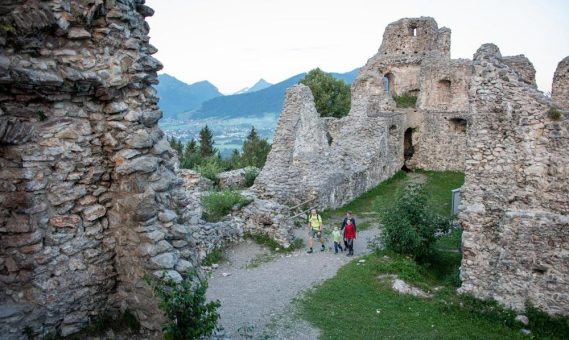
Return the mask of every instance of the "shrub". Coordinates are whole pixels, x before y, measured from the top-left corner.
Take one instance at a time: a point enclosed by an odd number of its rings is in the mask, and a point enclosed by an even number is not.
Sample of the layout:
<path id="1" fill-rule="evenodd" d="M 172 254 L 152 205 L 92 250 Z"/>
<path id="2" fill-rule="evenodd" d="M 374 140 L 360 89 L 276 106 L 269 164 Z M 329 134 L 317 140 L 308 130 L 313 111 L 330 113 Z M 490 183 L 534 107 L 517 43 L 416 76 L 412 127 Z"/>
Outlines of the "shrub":
<path id="1" fill-rule="evenodd" d="M 548 116 L 553 120 L 560 120 L 562 115 L 561 111 L 555 107 L 551 107 L 548 112 Z"/>
<path id="2" fill-rule="evenodd" d="M 413 96 L 406 93 L 399 96 L 394 96 L 393 99 L 395 100 L 397 108 L 413 108 L 416 106 L 417 96 Z"/>
<path id="3" fill-rule="evenodd" d="M 235 206 L 242 207 L 251 202 L 242 196 L 238 192 L 231 190 L 224 190 L 217 192 L 213 192 L 203 197 L 202 201 L 204 209 L 204 219 L 207 221 L 217 221 L 230 212 Z"/>
<path id="4" fill-rule="evenodd" d="M 196 167 L 196 171 L 202 175 L 202 176 L 207 178 L 213 181 L 217 185 L 219 182 L 218 176 L 224 169 L 219 158 L 214 156 L 215 157 L 210 157 L 204 162 Z"/>
<path id="5" fill-rule="evenodd" d="M 255 180 L 258 175 L 258 173 L 257 171 L 252 169 L 248 169 L 244 174 L 245 181 L 244 185 L 246 186 L 244 187 L 251 187 L 254 183 Z"/>
<path id="6" fill-rule="evenodd" d="M 202 260 L 201 264 L 205 266 L 209 266 L 213 264 L 218 264 L 222 262 L 226 259 L 223 249 L 219 248 L 216 248 Z"/>
<path id="7" fill-rule="evenodd" d="M 450 221 L 433 212 L 428 206 L 426 196 L 422 187 L 418 186 L 410 186 L 403 193 L 398 195 L 392 208 L 384 212 L 381 217 L 384 228 L 381 239 L 386 248 L 400 254 L 413 256 L 417 259 L 426 257 L 430 253 L 432 245 L 436 240 L 436 235 L 444 233 L 448 231 L 450 227 Z"/>
<path id="8" fill-rule="evenodd" d="M 187 278 L 178 283 L 163 276 L 155 281 L 146 276 L 146 281 L 151 285 L 154 293 L 160 299 L 159 308 L 163 310 L 169 322 L 163 325 L 163 331 L 165 335 L 165 339 L 200 339 L 211 335 L 218 329 L 217 324 L 219 317 L 217 310 L 220 306 L 220 302 L 218 300 L 207 303 L 205 295 L 207 288 L 207 281 L 198 281 L 196 273 L 190 273 Z"/>

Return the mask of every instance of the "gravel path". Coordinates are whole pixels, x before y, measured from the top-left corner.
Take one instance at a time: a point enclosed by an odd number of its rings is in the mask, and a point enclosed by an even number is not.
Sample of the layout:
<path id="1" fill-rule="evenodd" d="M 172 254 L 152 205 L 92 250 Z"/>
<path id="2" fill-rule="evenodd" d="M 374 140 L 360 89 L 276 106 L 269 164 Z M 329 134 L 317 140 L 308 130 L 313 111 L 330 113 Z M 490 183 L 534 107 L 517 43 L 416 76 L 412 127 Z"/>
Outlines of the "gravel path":
<path id="1" fill-rule="evenodd" d="M 373 227 L 359 233 L 354 246 L 355 257 L 347 257 L 344 252 L 336 255 L 328 248 L 322 253 L 317 246 L 313 254 L 308 254 L 302 249 L 286 255 L 279 254 L 269 262 L 260 264 L 257 268 L 245 268 L 252 259 L 261 257 L 271 253 L 251 241 L 245 241 L 231 246 L 226 251 L 228 262 L 219 266 L 213 273 L 210 279 L 207 294 L 208 299 L 217 299 L 221 301 L 220 313 L 222 326 L 233 339 L 240 339 L 238 328 L 252 326 L 256 338 L 301 339 L 314 339 L 318 337 L 319 331 L 306 322 L 294 318 L 294 305 L 290 303 L 294 298 L 302 296 L 302 292 L 335 275 L 339 268 L 359 255 L 368 253 L 367 242 L 378 234 L 378 227 Z M 306 238 L 306 229 L 300 229 L 295 232 L 297 238 Z M 332 246 L 331 240 L 326 246 Z"/>

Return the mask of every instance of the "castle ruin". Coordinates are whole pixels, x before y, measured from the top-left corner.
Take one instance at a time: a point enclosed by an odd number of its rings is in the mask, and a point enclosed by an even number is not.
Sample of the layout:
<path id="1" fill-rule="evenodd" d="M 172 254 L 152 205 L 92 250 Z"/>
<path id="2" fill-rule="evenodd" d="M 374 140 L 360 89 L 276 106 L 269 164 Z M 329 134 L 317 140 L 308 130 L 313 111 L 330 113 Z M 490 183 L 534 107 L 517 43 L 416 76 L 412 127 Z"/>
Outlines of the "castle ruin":
<path id="1" fill-rule="evenodd" d="M 429 18 L 403 19 L 388 26 L 379 53 L 368 61 L 353 86 L 351 115 L 343 119 L 319 118 L 309 88 L 299 85 L 289 90 L 267 164 L 254 187 L 268 201 L 250 206 L 244 215 L 223 223 L 203 224 L 198 195 L 187 187 L 192 175 L 179 176 L 177 158 L 157 124 L 161 115 L 153 85 L 161 65 L 152 55 L 157 51 L 149 42 L 146 18 L 154 13 L 142 0 L 7 0 L 0 3 L 0 330 L 4 338 L 19 338 L 25 325 L 36 335 L 75 333 L 105 311 L 133 311 L 145 329 L 158 331 L 162 317 L 148 285 L 143 280 L 144 274 L 166 275 L 177 280 L 197 265 L 203 252 L 223 242 L 240 238 L 245 229 L 266 228 L 270 235 L 285 243 L 289 233 L 278 203 L 294 203 L 313 197 L 324 207 L 338 207 L 385 180 L 404 166 L 409 168 L 466 170 L 466 180 L 461 219 L 464 230 L 463 291 L 518 307 L 526 298 L 550 313 L 568 314 L 568 226 L 567 119 L 553 120 L 546 114 L 552 102 L 536 90 L 533 67 L 525 57 L 501 57 L 495 45 L 483 45 L 472 60 L 450 60 L 450 31 Z M 567 109 L 567 58 L 556 75 L 553 98 L 561 109 Z M 392 96 L 407 93 L 418 97 L 416 108 L 398 109 Z"/>
<path id="2" fill-rule="evenodd" d="M 438 27 L 431 17 L 398 20 L 387 26 L 379 52 L 366 62 L 352 86 L 352 105 L 348 116 L 340 119 L 319 117 L 309 88 L 299 84 L 288 90 L 270 155 L 254 186 L 261 195 L 292 204 L 313 199 L 320 208 L 340 207 L 393 175 L 401 169 L 460 170 L 466 174 L 459 219 L 463 229 L 462 291 L 485 299 L 492 298 L 514 309 L 523 309 L 528 302 L 552 314 L 569 315 L 569 169 L 565 164 L 569 159 L 569 126 L 566 113 L 558 118 L 549 116 L 551 107 L 568 111 L 569 59 L 565 58 L 559 65 L 554 77 L 552 100 L 537 90 L 533 65 L 525 56 L 502 57 L 498 48 L 492 44 L 482 45 L 471 60 L 450 58 L 450 29 Z M 394 98 L 402 95 L 417 96 L 414 108 L 398 108 Z"/>

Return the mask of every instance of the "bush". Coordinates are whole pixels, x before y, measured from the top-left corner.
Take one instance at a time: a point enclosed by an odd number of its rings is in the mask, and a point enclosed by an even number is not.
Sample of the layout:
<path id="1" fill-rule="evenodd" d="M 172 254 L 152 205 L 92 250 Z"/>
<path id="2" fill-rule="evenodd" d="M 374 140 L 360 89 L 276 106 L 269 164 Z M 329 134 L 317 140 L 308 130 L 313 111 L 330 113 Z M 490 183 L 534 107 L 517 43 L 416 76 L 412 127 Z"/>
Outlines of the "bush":
<path id="1" fill-rule="evenodd" d="M 553 120 L 560 120 L 562 116 L 562 114 L 560 110 L 555 107 L 551 107 L 548 112 L 548 116 Z"/>
<path id="2" fill-rule="evenodd" d="M 195 273 L 191 273 L 187 278 L 178 283 L 170 279 L 163 277 L 156 280 L 152 280 L 146 277 L 146 281 L 151 285 L 155 294 L 160 299 L 159 308 L 163 310 L 169 322 L 163 325 L 163 331 L 165 335 L 165 339 L 200 339 L 211 335 L 218 329 L 217 324 L 219 317 L 217 310 L 221 304 L 218 300 L 207 303 L 205 295 L 207 288 L 207 281 L 199 281 Z"/>
<path id="3" fill-rule="evenodd" d="M 251 187 L 254 183 L 255 180 L 258 175 L 258 173 L 257 171 L 252 169 L 248 169 L 244 174 L 245 181 L 244 185 L 246 186 L 244 187 Z"/>
<path id="4" fill-rule="evenodd" d="M 217 192 L 213 192 L 203 197 L 202 202 L 204 209 L 204 219 L 207 221 L 217 221 L 226 215 L 236 206 L 241 207 L 246 205 L 251 202 L 235 191 L 231 190 L 224 190 Z"/>
<path id="5" fill-rule="evenodd" d="M 410 186 L 401 194 L 396 197 L 393 207 L 382 214 L 382 222 L 384 229 L 380 239 L 386 248 L 400 254 L 409 255 L 417 259 L 424 258 L 431 252 L 431 248 L 436 239 L 437 234 L 446 233 L 450 227 L 450 221 L 433 212 L 428 206 L 426 196 L 422 187 L 418 186 Z"/>
<path id="6" fill-rule="evenodd" d="M 394 96 L 393 99 L 395 100 L 397 108 L 415 108 L 417 99 L 417 96 L 413 96 L 406 93 L 400 96 Z"/>
<path id="7" fill-rule="evenodd" d="M 219 181 L 218 175 L 225 170 L 220 159 L 214 156 L 215 157 L 210 157 L 204 162 L 196 167 L 196 171 L 202 175 L 202 176 L 207 178 L 213 181 L 217 185 Z"/>
<path id="8" fill-rule="evenodd" d="M 211 266 L 213 264 L 218 264 L 225 261 L 226 257 L 223 249 L 220 248 L 216 248 L 202 260 L 201 265 L 207 266 Z"/>

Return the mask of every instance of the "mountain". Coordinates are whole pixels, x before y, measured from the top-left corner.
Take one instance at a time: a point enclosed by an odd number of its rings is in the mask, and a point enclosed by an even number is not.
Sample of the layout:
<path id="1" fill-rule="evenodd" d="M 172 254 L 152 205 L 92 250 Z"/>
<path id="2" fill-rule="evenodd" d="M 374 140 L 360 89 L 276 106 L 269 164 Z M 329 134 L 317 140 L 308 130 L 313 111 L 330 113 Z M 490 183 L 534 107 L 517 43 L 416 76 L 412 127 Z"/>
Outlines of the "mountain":
<path id="1" fill-rule="evenodd" d="M 214 85 L 207 81 L 202 81 L 189 85 L 167 74 L 162 74 L 158 76 L 159 84 L 155 86 L 160 99 L 159 106 L 164 113 L 164 117 L 173 118 L 179 113 L 184 112 L 191 111 L 199 107 L 203 102 L 213 98 L 223 96 Z"/>
<path id="2" fill-rule="evenodd" d="M 219 97 L 206 101 L 197 109 L 185 115 L 180 115 L 180 118 L 190 118 L 194 119 L 213 118 L 222 118 L 245 117 L 260 116 L 266 113 L 277 113 L 281 111 L 284 101 L 284 96 L 286 89 L 296 84 L 304 77 L 306 73 L 301 73 L 264 89 L 253 92 Z M 359 68 L 346 73 L 332 73 L 333 76 L 344 81 L 349 84 L 353 81 L 359 72 Z"/>
<path id="3" fill-rule="evenodd" d="M 263 79 L 261 79 L 251 87 L 247 87 L 234 93 L 234 94 L 238 94 L 249 93 L 261 90 L 271 86 L 272 84 L 268 82 Z"/>

